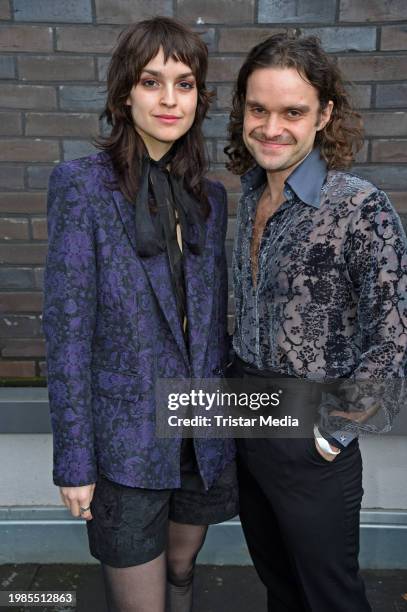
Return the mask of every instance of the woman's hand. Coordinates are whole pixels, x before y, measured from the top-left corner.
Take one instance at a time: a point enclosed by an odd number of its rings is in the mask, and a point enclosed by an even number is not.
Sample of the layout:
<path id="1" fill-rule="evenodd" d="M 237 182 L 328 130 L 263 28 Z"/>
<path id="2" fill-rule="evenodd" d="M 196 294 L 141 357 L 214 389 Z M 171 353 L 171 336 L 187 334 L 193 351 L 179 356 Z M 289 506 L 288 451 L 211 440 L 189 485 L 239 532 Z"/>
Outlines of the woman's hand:
<path id="1" fill-rule="evenodd" d="M 89 520 L 93 519 L 90 509 L 84 512 L 80 512 L 80 508 L 89 508 L 93 495 L 95 487 L 95 483 L 87 485 L 74 487 L 60 487 L 60 494 L 63 502 L 74 517 L 80 517 Z"/>

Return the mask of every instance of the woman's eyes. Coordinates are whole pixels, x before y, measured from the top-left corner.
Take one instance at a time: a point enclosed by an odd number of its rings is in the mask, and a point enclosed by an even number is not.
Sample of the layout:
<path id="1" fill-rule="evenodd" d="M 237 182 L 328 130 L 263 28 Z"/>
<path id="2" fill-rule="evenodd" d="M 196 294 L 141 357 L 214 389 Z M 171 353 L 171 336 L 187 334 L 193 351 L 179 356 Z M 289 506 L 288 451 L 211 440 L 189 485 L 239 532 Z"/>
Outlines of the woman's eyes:
<path id="1" fill-rule="evenodd" d="M 154 79 L 142 79 L 141 82 L 143 86 L 149 88 L 153 89 L 154 88 L 158 88 L 160 85 L 160 83 Z M 177 83 L 176 82 L 176 87 L 186 90 L 190 90 L 194 89 L 195 84 L 188 81 L 181 81 Z"/>
<path id="2" fill-rule="evenodd" d="M 177 84 L 183 89 L 188 89 L 190 90 L 194 88 L 194 84 L 188 81 L 182 81 Z"/>
<path id="3" fill-rule="evenodd" d="M 142 85 L 149 88 L 153 88 L 159 85 L 160 84 L 156 81 L 152 79 L 145 79 L 143 80 L 142 81 Z"/>

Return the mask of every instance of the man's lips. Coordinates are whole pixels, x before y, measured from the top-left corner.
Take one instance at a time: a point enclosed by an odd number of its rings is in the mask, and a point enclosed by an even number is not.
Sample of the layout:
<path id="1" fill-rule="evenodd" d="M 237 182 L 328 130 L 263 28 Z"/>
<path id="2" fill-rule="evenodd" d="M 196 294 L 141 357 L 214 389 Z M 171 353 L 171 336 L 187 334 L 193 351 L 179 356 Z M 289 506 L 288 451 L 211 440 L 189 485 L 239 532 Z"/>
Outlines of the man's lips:
<path id="1" fill-rule="evenodd" d="M 288 146 L 295 144 L 295 142 L 291 141 L 279 141 L 267 140 L 259 137 L 253 134 L 252 138 L 262 146 L 266 148 L 275 149 L 276 149 Z"/>
<path id="2" fill-rule="evenodd" d="M 256 138 L 254 139 L 262 146 L 268 148 L 280 148 L 292 145 L 293 144 L 295 143 L 290 142 L 281 142 L 269 141 Z"/>

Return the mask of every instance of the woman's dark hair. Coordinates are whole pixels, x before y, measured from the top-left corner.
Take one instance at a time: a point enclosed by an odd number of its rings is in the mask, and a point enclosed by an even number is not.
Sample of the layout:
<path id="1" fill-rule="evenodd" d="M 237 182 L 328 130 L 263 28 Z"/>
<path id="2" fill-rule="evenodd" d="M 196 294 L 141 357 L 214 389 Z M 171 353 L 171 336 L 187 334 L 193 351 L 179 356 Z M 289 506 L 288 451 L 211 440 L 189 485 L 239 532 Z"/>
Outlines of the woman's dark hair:
<path id="1" fill-rule="evenodd" d="M 254 160 L 244 144 L 242 135 L 248 77 L 257 69 L 270 67 L 285 68 L 295 68 L 301 76 L 318 90 L 320 110 L 325 108 L 329 100 L 333 100 L 334 106 L 330 120 L 324 128 L 317 132 L 315 142 L 320 148 L 322 157 L 326 160 L 328 168 L 345 168 L 351 165 L 357 152 L 363 144 L 363 134 L 361 116 L 352 109 L 348 94 L 345 89 L 342 76 L 334 62 L 322 48 L 319 39 L 314 36 L 300 37 L 294 32 L 286 32 L 273 35 L 253 48 L 240 69 L 234 93 L 229 125 L 230 145 L 224 149 L 229 158 L 227 168 L 235 174 L 242 174 L 254 165 Z"/>
<path id="2" fill-rule="evenodd" d="M 196 80 L 198 99 L 195 119 L 189 131 L 179 139 L 175 155 L 171 163 L 171 171 L 176 175 L 184 178 L 186 188 L 202 203 L 204 213 L 208 215 L 208 206 L 203 177 L 207 167 L 207 162 L 201 126 L 209 107 L 212 93 L 207 90 L 205 83 L 208 61 L 208 49 L 198 34 L 174 19 L 163 17 L 157 17 L 128 26 L 120 35 L 107 71 L 107 98 L 105 107 L 100 118 L 105 118 L 112 127 L 110 136 L 97 138 L 94 144 L 110 154 L 119 188 L 129 201 L 135 201 L 139 180 L 140 162 L 144 147 L 142 140 L 135 129 L 130 106 L 125 104 L 132 88 L 139 80 L 143 69 L 157 54 L 162 47 L 166 62 L 170 57 L 189 66 Z"/>

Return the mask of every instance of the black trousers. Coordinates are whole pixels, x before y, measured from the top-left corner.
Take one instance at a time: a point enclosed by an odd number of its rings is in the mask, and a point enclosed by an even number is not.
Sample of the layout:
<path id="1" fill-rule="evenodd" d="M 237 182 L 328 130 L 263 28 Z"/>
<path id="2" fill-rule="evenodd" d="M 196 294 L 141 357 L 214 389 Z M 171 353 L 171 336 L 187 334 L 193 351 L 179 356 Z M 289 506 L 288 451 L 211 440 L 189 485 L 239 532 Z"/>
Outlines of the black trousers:
<path id="1" fill-rule="evenodd" d="M 315 447 L 313 437 L 308 438 L 238 439 L 238 471 L 241 523 L 256 570 L 268 590 L 268 612 L 371 612 L 358 566 L 359 536 L 359 518 L 362 495 L 362 463 L 358 442 L 354 441 L 330 463 L 321 457 Z"/>

